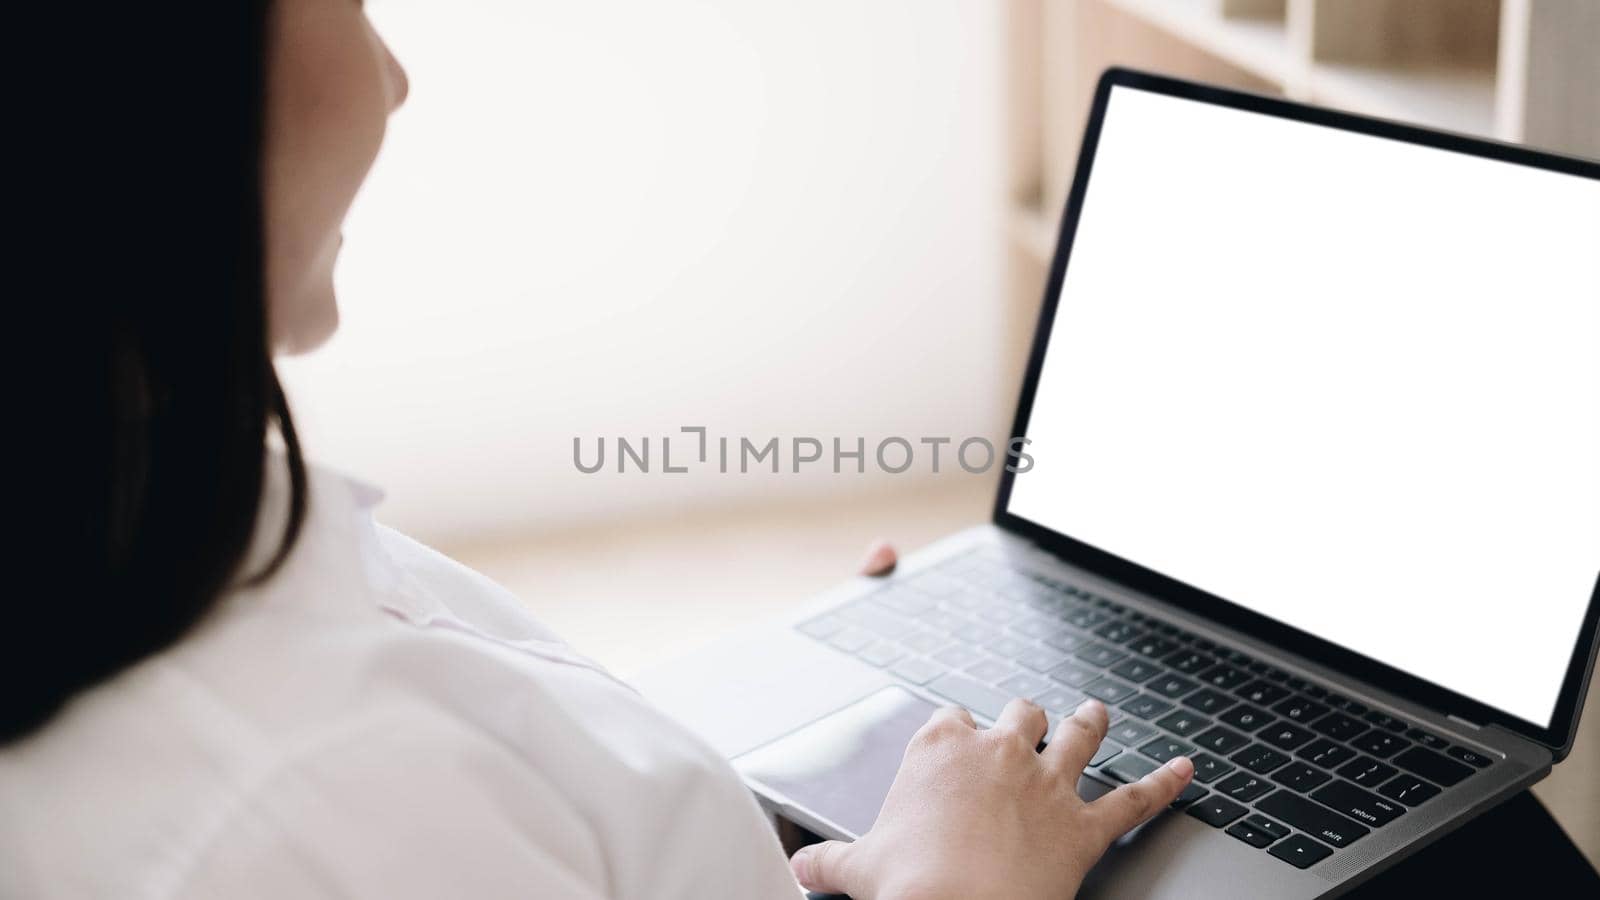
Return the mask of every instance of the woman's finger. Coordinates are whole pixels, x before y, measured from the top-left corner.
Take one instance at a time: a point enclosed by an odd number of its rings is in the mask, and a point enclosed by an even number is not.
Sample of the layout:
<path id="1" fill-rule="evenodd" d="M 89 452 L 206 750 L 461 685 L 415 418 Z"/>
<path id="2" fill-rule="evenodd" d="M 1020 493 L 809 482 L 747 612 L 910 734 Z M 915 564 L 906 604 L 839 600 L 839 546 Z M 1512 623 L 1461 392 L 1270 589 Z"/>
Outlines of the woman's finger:
<path id="1" fill-rule="evenodd" d="M 963 725 L 970 729 L 976 729 L 976 724 L 969 711 L 959 706 L 944 706 L 936 710 L 930 717 L 926 727 L 930 727 L 947 722 Z"/>
<path id="2" fill-rule="evenodd" d="M 791 868 L 796 879 L 806 890 L 829 894 L 856 893 L 858 888 L 855 884 L 854 869 L 851 864 L 853 844 L 841 841 L 826 841 L 801 848 L 791 858 Z"/>
<path id="3" fill-rule="evenodd" d="M 1081 703 L 1072 715 L 1060 722 L 1041 756 L 1064 773 L 1075 777 L 1080 774 L 1092 758 L 1106 734 L 1108 726 L 1108 717 L 1104 704 L 1092 699 Z"/>
<path id="4" fill-rule="evenodd" d="M 879 538 L 870 544 L 859 566 L 860 574 L 868 576 L 879 576 L 886 575 L 893 571 L 897 563 L 897 554 L 890 543 Z"/>
<path id="5" fill-rule="evenodd" d="M 1151 818 L 1170 805 L 1190 782 L 1194 773 L 1193 763 L 1186 757 L 1179 755 L 1134 783 L 1123 785 L 1087 805 L 1090 816 L 1097 821 L 1107 844 Z"/>
<path id="6" fill-rule="evenodd" d="M 1044 737 L 1048 727 L 1048 721 L 1042 708 L 1025 699 L 1018 698 L 1009 701 L 996 721 L 993 730 L 1016 733 L 1025 739 L 1030 747 L 1037 745 Z"/>

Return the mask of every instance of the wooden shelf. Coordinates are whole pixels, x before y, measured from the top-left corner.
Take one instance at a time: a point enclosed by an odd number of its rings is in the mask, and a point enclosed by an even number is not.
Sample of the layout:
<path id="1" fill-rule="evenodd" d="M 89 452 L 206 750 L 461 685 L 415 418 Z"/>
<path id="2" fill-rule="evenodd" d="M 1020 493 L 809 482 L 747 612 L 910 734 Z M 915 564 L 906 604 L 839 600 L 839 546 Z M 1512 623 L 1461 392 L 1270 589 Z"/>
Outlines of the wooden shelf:
<path id="1" fill-rule="evenodd" d="M 1308 77 L 1307 94 L 1310 102 L 1379 117 L 1420 124 L 1476 136 L 1494 136 L 1496 81 L 1493 68 L 1482 66 L 1452 66 L 1444 64 L 1386 65 L 1322 62 L 1313 66 Z"/>
<path id="2" fill-rule="evenodd" d="M 1076 165 L 1075 154 L 1098 75 L 1109 65 L 1139 68 L 1249 91 L 1280 94 L 1296 100 L 1394 120 L 1600 159 L 1600 0 L 1008 0 L 1011 12 L 1009 65 L 1011 160 L 1007 238 L 1012 247 L 1014 328 L 1008 343 L 1022 359 L 1057 238 L 1058 218 Z"/>
<path id="3" fill-rule="evenodd" d="M 1104 0 L 1107 4 L 1166 32 L 1231 65 L 1282 88 L 1292 83 L 1297 75 L 1296 54 L 1291 46 L 1285 21 L 1282 17 L 1226 17 L 1223 13 L 1223 0 Z"/>

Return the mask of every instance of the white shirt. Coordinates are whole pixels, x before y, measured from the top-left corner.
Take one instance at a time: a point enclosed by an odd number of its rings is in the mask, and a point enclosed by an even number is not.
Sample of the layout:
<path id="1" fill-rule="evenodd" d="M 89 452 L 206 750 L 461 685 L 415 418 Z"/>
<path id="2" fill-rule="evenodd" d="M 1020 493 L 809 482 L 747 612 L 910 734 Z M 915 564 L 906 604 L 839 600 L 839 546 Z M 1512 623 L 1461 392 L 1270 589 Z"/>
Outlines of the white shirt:
<path id="1" fill-rule="evenodd" d="M 313 469 L 308 520 L 287 566 L 262 587 L 230 592 L 188 638 L 78 697 L 38 734 L 0 751 L 0 897 L 235 898 L 365 897 L 495 897 L 641 900 L 794 897 L 799 893 L 772 830 L 738 777 L 716 753 L 531 619 L 513 597 L 487 579 L 371 520 L 376 491 Z M 267 488 L 253 559 L 260 560 L 278 532 L 286 491 L 275 472 Z"/>

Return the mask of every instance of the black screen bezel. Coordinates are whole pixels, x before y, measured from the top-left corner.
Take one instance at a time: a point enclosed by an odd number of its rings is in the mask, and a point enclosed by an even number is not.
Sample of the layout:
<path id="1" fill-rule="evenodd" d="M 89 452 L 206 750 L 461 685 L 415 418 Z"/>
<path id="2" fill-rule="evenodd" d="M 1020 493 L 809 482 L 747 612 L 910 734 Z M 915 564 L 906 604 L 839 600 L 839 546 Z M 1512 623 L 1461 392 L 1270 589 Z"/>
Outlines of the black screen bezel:
<path id="1" fill-rule="evenodd" d="M 1363 655 L 1015 515 L 1007 511 L 1016 473 L 1003 467 L 993 512 L 993 524 L 1037 543 L 1069 563 L 1168 602 L 1421 705 L 1483 725 L 1498 725 L 1551 748 L 1559 761 L 1569 752 L 1600 639 L 1600 572 L 1597 577 L 1548 728 L 1523 719 Z M 1097 85 L 1042 304 L 1011 435 L 1025 435 L 1109 98 L 1113 87 L 1125 87 L 1562 173 L 1600 181 L 1600 163 L 1555 155 L 1526 148 L 1351 114 L 1114 67 L 1105 71 Z"/>

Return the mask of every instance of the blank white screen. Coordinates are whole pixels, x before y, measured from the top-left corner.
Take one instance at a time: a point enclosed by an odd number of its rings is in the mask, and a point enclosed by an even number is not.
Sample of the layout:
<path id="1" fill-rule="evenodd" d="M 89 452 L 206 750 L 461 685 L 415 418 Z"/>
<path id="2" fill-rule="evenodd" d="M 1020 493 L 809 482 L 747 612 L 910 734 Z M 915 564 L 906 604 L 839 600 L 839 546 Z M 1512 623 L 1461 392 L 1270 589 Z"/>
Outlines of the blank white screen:
<path id="1" fill-rule="evenodd" d="M 1035 468 L 1016 477 L 1008 511 L 1535 723 L 1548 726 L 1600 563 L 1600 182 L 1119 87 L 1111 95 L 1028 429 Z"/>

